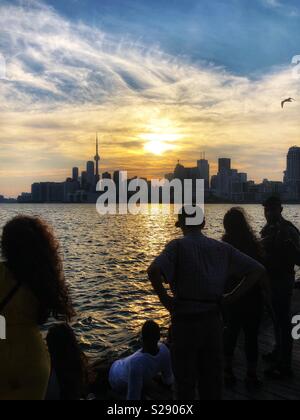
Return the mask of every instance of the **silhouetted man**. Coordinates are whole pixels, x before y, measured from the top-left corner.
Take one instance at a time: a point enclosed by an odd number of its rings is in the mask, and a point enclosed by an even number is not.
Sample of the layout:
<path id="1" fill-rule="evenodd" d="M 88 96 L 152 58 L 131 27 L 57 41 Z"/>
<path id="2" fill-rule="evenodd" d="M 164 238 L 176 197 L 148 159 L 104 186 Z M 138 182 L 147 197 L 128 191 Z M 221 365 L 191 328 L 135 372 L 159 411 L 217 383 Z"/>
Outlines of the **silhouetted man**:
<path id="1" fill-rule="evenodd" d="M 266 371 L 267 376 L 273 379 L 284 379 L 292 376 L 292 355 L 293 345 L 291 315 L 291 308 L 294 285 L 295 285 L 295 265 L 299 263 L 300 235 L 298 229 L 290 222 L 284 219 L 282 215 L 283 209 L 281 200 L 277 197 L 271 197 L 264 203 L 265 215 L 267 224 L 262 231 L 263 244 L 266 254 L 266 265 L 271 282 L 273 306 L 275 318 L 277 341 L 277 345 L 273 353 L 265 357 L 265 360 L 270 362 L 272 367 Z"/>
<path id="2" fill-rule="evenodd" d="M 225 296 L 224 301 L 230 303 L 251 289 L 260 279 L 265 277 L 265 269 L 257 262 L 226 244 L 210 239 L 203 235 L 202 231 L 205 225 L 205 220 L 201 225 L 189 226 L 190 210 L 179 215 L 177 226 L 183 230 L 184 238 L 170 242 L 164 251 L 153 263 L 148 271 L 151 282 L 162 303 L 170 312 L 172 316 L 173 336 L 173 352 L 174 371 L 177 383 L 178 400 L 195 400 L 197 384 L 200 400 L 218 400 L 222 399 L 223 383 L 223 326 L 221 316 L 220 306 L 228 278 L 234 275 L 245 279 L 232 294 Z M 171 298 L 164 286 L 164 279 L 170 284 L 173 294 Z"/>
<path id="3" fill-rule="evenodd" d="M 109 381 L 113 390 L 121 394 L 127 395 L 127 400 L 141 400 L 144 388 L 158 375 L 162 375 L 163 384 L 171 386 L 174 380 L 172 368 L 170 352 L 167 346 L 159 342 L 161 337 L 160 328 L 156 322 L 149 321 L 144 324 L 142 331 L 142 336 L 143 348 L 131 356 L 117 361 L 112 366 L 109 375 Z"/>

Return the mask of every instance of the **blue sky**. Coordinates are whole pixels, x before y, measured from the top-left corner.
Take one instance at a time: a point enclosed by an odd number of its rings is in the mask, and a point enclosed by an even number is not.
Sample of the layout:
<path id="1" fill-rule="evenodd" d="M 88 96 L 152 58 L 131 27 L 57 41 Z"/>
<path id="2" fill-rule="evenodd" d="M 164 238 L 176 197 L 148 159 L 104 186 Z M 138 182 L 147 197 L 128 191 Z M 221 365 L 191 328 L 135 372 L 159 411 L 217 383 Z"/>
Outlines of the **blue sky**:
<path id="1" fill-rule="evenodd" d="M 203 60 L 212 61 L 216 64 L 224 66 L 231 71 L 242 74 L 249 74 L 254 76 L 269 67 L 288 63 L 291 57 L 296 54 L 300 41 L 300 7 L 299 0 L 245 0 L 68 0 L 49 0 L 46 2 L 68 18 L 76 21 L 81 20 L 90 25 L 101 28 L 107 32 L 123 36 L 127 35 L 133 39 L 150 44 L 158 44 L 167 52 L 173 55 L 187 55 L 191 61 Z"/>
<path id="2" fill-rule="evenodd" d="M 129 170 L 130 174 L 159 178 L 172 170 L 179 158 L 185 165 L 192 165 L 204 150 L 215 174 L 217 157 L 231 157 L 235 168 L 249 173 L 249 178 L 259 181 L 263 178 L 282 181 L 287 149 L 300 141 L 300 68 L 291 65 L 293 56 L 300 56 L 300 0 L 46 0 L 0 0 L 0 194 L 15 196 L 21 192 L 30 190 L 31 183 L 39 181 L 60 181 L 66 178 L 75 164 L 84 170 L 85 162 L 94 156 L 95 133 L 99 132 L 101 143 L 101 169 L 112 171 L 116 169 Z M 292 96 L 298 100 L 282 110 L 280 101 Z"/>

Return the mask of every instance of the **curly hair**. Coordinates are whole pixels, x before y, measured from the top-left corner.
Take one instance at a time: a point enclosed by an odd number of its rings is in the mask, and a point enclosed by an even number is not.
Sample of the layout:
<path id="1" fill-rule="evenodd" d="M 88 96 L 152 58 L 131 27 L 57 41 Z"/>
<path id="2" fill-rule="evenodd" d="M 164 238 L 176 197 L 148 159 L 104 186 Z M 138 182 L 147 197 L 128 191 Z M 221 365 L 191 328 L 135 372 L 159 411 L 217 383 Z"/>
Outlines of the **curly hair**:
<path id="1" fill-rule="evenodd" d="M 50 328 L 46 339 L 51 359 L 51 364 L 56 374 L 60 386 L 61 400 L 78 400 L 85 397 L 90 379 L 92 379 L 88 359 L 81 349 L 78 342 L 75 334 L 72 328 L 68 324 L 62 323 L 64 324 L 56 324 Z"/>
<path id="2" fill-rule="evenodd" d="M 253 258 L 259 261 L 263 261 L 264 257 L 263 249 L 251 226 L 246 213 L 244 209 L 239 207 L 234 207 L 227 212 L 224 218 L 224 223 L 225 233 L 223 237 L 223 241 L 231 245 L 240 251 Z"/>
<path id="3" fill-rule="evenodd" d="M 16 217 L 7 223 L 4 228 L 1 242 L 2 254 L 6 261 L 6 265 L 18 283 L 26 285 L 30 289 L 37 299 L 39 303 L 39 317 L 38 321 L 40 325 L 44 325 L 51 316 L 57 319 L 69 321 L 75 313 L 72 304 L 68 287 L 65 280 L 62 261 L 59 250 L 59 244 L 56 238 L 51 227 L 44 221 L 37 217 L 21 216 Z"/>

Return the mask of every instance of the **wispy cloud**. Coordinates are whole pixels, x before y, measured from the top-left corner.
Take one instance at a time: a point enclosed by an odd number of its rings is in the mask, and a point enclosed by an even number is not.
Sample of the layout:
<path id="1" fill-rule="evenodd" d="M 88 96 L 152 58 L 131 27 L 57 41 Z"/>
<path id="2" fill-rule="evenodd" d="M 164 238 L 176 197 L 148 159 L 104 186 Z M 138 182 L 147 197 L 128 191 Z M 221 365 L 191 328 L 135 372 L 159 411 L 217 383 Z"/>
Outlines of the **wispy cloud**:
<path id="1" fill-rule="evenodd" d="M 263 4 L 267 6 L 275 9 L 281 13 L 291 17 L 299 17 L 300 15 L 300 11 L 299 7 L 296 7 L 291 5 L 287 2 L 283 2 L 282 0 L 262 0 Z"/>
<path id="2" fill-rule="evenodd" d="M 273 7 L 281 7 L 282 5 L 280 1 L 281 0 L 263 0 L 266 5 Z"/>
<path id="3" fill-rule="evenodd" d="M 234 157 L 238 167 L 248 170 L 253 178 L 268 176 L 280 179 L 284 164 L 284 154 L 287 148 L 299 140 L 299 106 L 296 102 L 282 113 L 279 101 L 287 96 L 300 96 L 300 81 L 292 77 L 292 71 L 289 67 L 274 69 L 257 80 L 252 80 L 232 74 L 219 67 L 200 63 L 192 64 L 186 58 L 167 55 L 157 47 L 150 48 L 126 38 L 116 38 L 100 30 L 81 23 L 74 24 L 60 16 L 52 9 L 36 1 L 29 1 L 26 6 L 0 5 L 0 51 L 6 59 L 7 69 L 6 80 L 0 80 L 1 111 L 0 154 L 0 193 L 13 194 L 29 188 L 31 182 L 40 178 L 63 179 L 71 165 L 81 165 L 94 154 L 93 139 L 95 131 L 101 132 L 103 165 L 110 170 L 115 168 L 128 169 L 135 173 L 151 176 L 164 174 L 172 169 L 178 157 L 192 164 L 200 151 L 205 149 L 211 161 L 224 154 Z M 163 156 L 157 157 L 145 152 L 144 144 L 149 133 L 164 135 L 172 149 Z M 179 140 L 170 141 L 171 133 Z"/>

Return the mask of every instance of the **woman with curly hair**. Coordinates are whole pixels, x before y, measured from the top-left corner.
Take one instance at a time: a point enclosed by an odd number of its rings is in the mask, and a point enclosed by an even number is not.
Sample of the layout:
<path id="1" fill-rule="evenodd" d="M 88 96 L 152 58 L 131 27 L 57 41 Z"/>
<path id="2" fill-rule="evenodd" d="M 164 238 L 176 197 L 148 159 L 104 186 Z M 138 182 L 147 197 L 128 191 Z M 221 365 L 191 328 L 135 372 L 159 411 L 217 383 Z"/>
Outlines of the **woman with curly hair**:
<path id="1" fill-rule="evenodd" d="M 75 401 L 86 398 L 89 384 L 92 375 L 89 366 L 88 359 L 81 349 L 74 331 L 68 324 L 64 323 L 54 325 L 50 328 L 46 339 L 48 346 L 51 362 L 52 371 L 46 400 Z"/>
<path id="2" fill-rule="evenodd" d="M 59 252 L 59 245 L 49 225 L 37 217 L 18 216 L 6 224 L 3 230 L 1 245 L 4 262 L 0 264 L 0 314 L 6 318 L 7 332 L 6 340 L 0 341 L 0 400 L 44 400 L 46 392 L 50 373 L 50 359 L 46 345 L 40 332 L 40 328 L 51 318 L 69 321 L 74 313 L 64 276 L 62 262 Z"/>
<path id="3" fill-rule="evenodd" d="M 236 382 L 233 369 L 233 358 L 239 336 L 243 330 L 245 338 L 245 349 L 248 366 L 246 384 L 251 388 L 259 388 L 262 384 L 257 376 L 257 369 L 259 354 L 258 337 L 264 309 L 264 300 L 265 290 L 260 285 L 256 285 L 248 294 L 235 303 L 226 308 L 224 315 L 225 321 L 225 333 L 224 337 L 226 370 L 225 371 L 225 378 L 227 386 L 233 386 Z M 240 251 L 263 264 L 264 257 L 261 245 L 254 232 L 248 220 L 246 212 L 241 208 L 236 207 L 228 211 L 224 219 L 224 223 L 225 233 L 222 240 Z M 232 291 L 241 280 L 236 278 L 231 278 L 228 285 L 229 291 Z"/>

